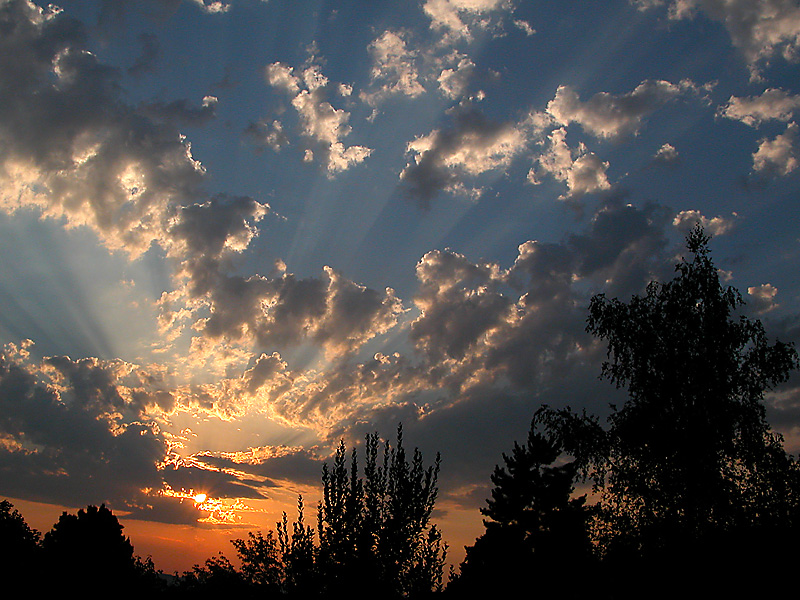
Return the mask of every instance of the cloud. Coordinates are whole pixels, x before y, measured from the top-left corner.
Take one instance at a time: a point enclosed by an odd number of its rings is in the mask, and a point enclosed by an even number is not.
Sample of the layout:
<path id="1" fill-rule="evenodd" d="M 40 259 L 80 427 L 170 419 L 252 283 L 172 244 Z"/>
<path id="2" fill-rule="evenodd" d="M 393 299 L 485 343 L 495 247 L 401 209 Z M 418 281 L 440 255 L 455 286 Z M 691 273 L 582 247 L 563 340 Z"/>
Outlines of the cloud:
<path id="1" fill-rule="evenodd" d="M 800 96 L 792 95 L 778 88 L 768 88 L 761 96 L 751 97 L 739 97 L 731 96 L 727 105 L 720 107 L 718 114 L 727 118 L 740 121 L 752 127 L 758 127 L 764 121 L 772 120 L 789 121 L 796 110 L 800 109 Z"/>
<path id="2" fill-rule="evenodd" d="M 573 150 L 567 144 L 566 140 L 567 130 L 562 127 L 552 131 L 548 137 L 548 145 L 544 152 L 537 157 L 533 168 L 529 171 L 528 180 L 534 184 L 539 184 L 541 175 L 549 175 L 566 184 L 568 191 L 561 199 L 581 196 L 587 193 L 594 193 L 607 190 L 611 188 L 606 172 L 610 164 L 603 161 L 594 153 L 587 150 L 584 144 L 580 144 L 577 149 Z"/>
<path id="3" fill-rule="evenodd" d="M 472 196 L 480 195 L 480 189 L 465 187 L 463 178 L 473 178 L 491 171 L 507 168 L 529 143 L 530 133 L 523 124 L 511 123 L 496 123 L 489 121 L 476 111 L 459 112 L 452 127 L 448 129 L 437 129 L 408 143 L 407 152 L 411 159 L 399 176 L 413 197 L 417 199 L 421 206 L 427 207 L 437 194 L 444 191 L 454 194 L 461 193 Z"/>
<path id="4" fill-rule="evenodd" d="M 459 56 L 458 61 L 452 68 L 446 68 L 442 70 L 438 78 L 439 89 L 447 97 L 454 100 L 464 96 L 469 85 L 475 75 L 476 67 L 475 63 L 469 58 L 465 56 Z"/>
<path id="5" fill-rule="evenodd" d="M 417 265 L 418 288 L 413 301 L 417 314 L 408 328 L 409 353 L 378 353 L 366 360 L 354 354 L 343 355 L 322 370 L 293 371 L 277 353 L 263 354 L 239 376 L 185 390 L 181 404 L 194 402 L 203 408 L 233 415 L 259 406 L 280 424 L 311 429 L 323 440 L 332 441 L 378 423 L 416 423 L 447 412 L 467 398 L 488 402 L 499 396 L 537 398 L 579 373 L 591 380 L 602 354 L 585 331 L 585 312 L 591 288 L 622 296 L 641 292 L 650 279 L 670 274 L 671 258 L 664 231 L 672 217 L 666 209 L 655 205 L 642 209 L 611 202 L 597 212 L 587 230 L 560 243 L 527 242 L 519 246 L 517 259 L 506 269 L 495 263 L 475 262 L 449 249 L 426 252 Z M 315 335 L 310 328 L 304 335 Z"/>
<path id="6" fill-rule="evenodd" d="M 747 292 L 751 299 L 750 305 L 757 314 L 763 314 L 775 309 L 779 306 L 774 300 L 779 290 L 774 286 L 768 283 L 757 286 L 748 287 Z"/>
<path id="7" fill-rule="evenodd" d="M 553 99 L 547 104 L 547 112 L 559 123 L 566 126 L 573 122 L 579 124 L 587 131 L 600 138 L 609 138 L 636 134 L 643 123 L 644 118 L 665 104 L 696 88 L 691 82 L 682 82 L 676 85 L 666 81 L 647 80 L 638 85 L 634 90 L 626 94 L 614 95 L 604 92 L 599 92 L 583 103 L 576 92 L 568 86 L 559 86 Z"/>
<path id="8" fill-rule="evenodd" d="M 119 361 L 101 361 L 97 359 L 72 360 L 67 357 L 51 357 L 36 365 L 29 355 L 30 343 L 19 346 L 7 345 L 0 354 L 0 479 L 3 493 L 61 504 L 76 505 L 104 501 L 121 508 L 128 502 L 143 498 L 145 489 L 160 489 L 162 479 L 157 469 L 166 454 L 167 446 L 156 425 L 146 414 L 151 405 L 131 391 L 144 382 L 135 366 Z"/>
<path id="9" fill-rule="evenodd" d="M 653 160 L 658 163 L 669 164 L 674 164 L 680 160 L 680 156 L 675 147 L 668 143 L 664 143 L 654 155 Z"/>
<path id="10" fill-rule="evenodd" d="M 536 34 L 536 30 L 526 21 L 522 20 L 514 20 L 513 22 L 515 26 L 526 34 L 526 36 L 531 36 Z"/>
<path id="11" fill-rule="evenodd" d="M 167 103 L 161 102 L 150 102 L 141 104 L 138 110 L 139 113 L 146 116 L 154 122 L 172 123 L 176 125 L 191 126 L 201 126 L 215 118 L 218 99 L 213 96 L 205 96 L 200 107 L 193 106 L 184 98 Z"/>
<path id="12" fill-rule="evenodd" d="M 737 213 L 732 213 L 732 218 L 727 218 L 719 216 L 711 218 L 704 217 L 698 210 L 683 210 L 678 213 L 673 220 L 673 225 L 687 235 L 697 224 L 702 226 L 707 233 L 713 236 L 723 235 L 731 231 L 735 224 L 735 221 L 738 217 Z"/>
<path id="13" fill-rule="evenodd" d="M 289 139 L 283 128 L 283 124 L 277 119 L 270 123 L 265 120 L 262 120 L 249 124 L 244 133 L 259 150 L 263 150 L 269 148 L 276 152 L 280 151 L 284 147 L 289 145 Z"/>
<path id="14" fill-rule="evenodd" d="M 348 122 L 351 114 L 344 110 L 334 108 L 327 100 L 328 80 L 321 72 L 318 66 L 311 64 L 296 73 L 294 68 L 279 62 L 268 65 L 265 72 L 268 83 L 273 87 L 284 90 L 291 98 L 291 102 L 299 117 L 303 136 L 311 143 L 306 150 L 306 160 L 317 160 L 323 164 L 331 176 L 363 162 L 372 152 L 371 148 L 355 145 L 346 147 L 342 140 L 349 135 L 352 129 Z"/>
<path id="15" fill-rule="evenodd" d="M 8 212 L 24 207 L 37 207 L 47 216 L 66 219 L 67 225 L 91 227 L 109 248 L 124 250 L 135 256 L 164 240 L 164 232 L 173 208 L 193 201 L 201 192 L 205 169 L 191 156 L 191 147 L 172 123 L 143 118 L 136 108 L 125 104 L 121 97 L 118 71 L 100 63 L 85 47 L 85 34 L 79 23 L 48 9 L 42 9 L 24 0 L 13 0 L 0 5 L 0 22 L 7 33 L 0 40 L 0 180 L 0 208 Z"/>
<path id="16" fill-rule="evenodd" d="M 128 74 L 135 77 L 139 77 L 155 70 L 155 66 L 160 55 L 160 46 L 156 35 L 148 33 L 143 33 L 137 36 L 142 46 L 142 53 L 128 69 Z"/>
<path id="17" fill-rule="evenodd" d="M 215 14 L 227 12 L 230 8 L 232 4 L 217 0 L 191 0 L 194 4 L 198 6 L 207 13 Z"/>
<path id="18" fill-rule="evenodd" d="M 512 301 L 498 292 L 497 287 L 503 283 L 504 277 L 497 265 L 474 265 L 469 263 L 464 256 L 451 252 L 431 251 L 420 260 L 416 269 L 420 287 L 414 302 L 421 314 L 412 324 L 410 336 L 415 345 L 435 362 L 445 357 L 463 359 L 467 351 L 475 346 L 480 339 L 510 316 Z"/>
<path id="19" fill-rule="evenodd" d="M 369 84 L 359 94 L 360 99 L 375 108 L 392 96 L 401 96 L 414 99 L 422 97 L 426 92 L 436 89 L 447 99 L 462 102 L 465 98 L 480 99 L 485 95 L 481 90 L 470 90 L 470 86 L 477 80 L 478 68 L 468 55 L 447 45 L 440 45 L 424 39 L 416 39 L 407 30 L 386 30 L 368 45 L 367 49 L 372 60 Z"/>
<path id="20" fill-rule="evenodd" d="M 330 267 L 325 267 L 321 278 L 298 278 L 288 272 L 276 277 L 228 275 L 207 267 L 206 261 L 202 259 L 202 265 L 189 267 L 192 278 L 186 294 L 197 301 L 191 315 L 183 315 L 194 320 L 192 327 L 200 338 L 238 344 L 265 350 L 294 347 L 309 340 L 323 347 L 331 358 L 354 352 L 369 340 L 392 329 L 404 310 L 401 302 L 390 288 L 380 292 L 352 282 Z M 194 348 L 197 360 L 204 350 L 215 353 L 216 347 L 198 339 Z M 181 327 L 179 320 L 165 316 L 164 321 L 167 327 Z M 165 305 L 165 312 L 172 309 Z"/>
<path id="21" fill-rule="evenodd" d="M 798 125 L 792 121 L 787 127 L 785 132 L 772 139 L 762 138 L 759 142 L 758 148 L 753 155 L 753 170 L 762 174 L 786 176 L 798 167 L 798 150 L 796 146 L 796 141 L 798 137 Z"/>
<path id="22" fill-rule="evenodd" d="M 508 0 L 425 0 L 423 6 L 424 13 L 431 19 L 431 28 L 444 32 L 446 41 L 461 39 L 470 40 L 476 30 L 485 30 L 490 28 L 494 25 L 492 18 L 512 8 L 512 3 Z"/>
<path id="23" fill-rule="evenodd" d="M 765 63 L 778 53 L 788 60 L 795 60 L 800 44 L 800 7 L 792 0 L 630 0 L 642 9 L 646 9 L 667 4 L 669 8 L 670 19 L 692 18 L 699 9 L 705 12 L 710 18 L 722 22 L 726 28 L 734 45 L 741 50 L 754 76 L 758 75 L 759 63 Z"/>
<path id="24" fill-rule="evenodd" d="M 370 85 L 371 91 L 362 91 L 360 95 L 361 99 L 371 105 L 375 105 L 392 95 L 400 95 L 415 98 L 423 94 L 426 90 L 420 81 L 421 77 L 418 67 L 420 59 L 418 50 L 410 49 L 407 42 L 408 32 L 387 30 L 369 44 L 367 49 L 372 60 L 372 66 L 370 76 Z"/>
<path id="25" fill-rule="evenodd" d="M 206 452 L 196 455 L 206 463 L 221 469 L 232 469 L 271 480 L 280 480 L 311 485 L 318 485 L 325 457 L 319 456 L 315 451 L 300 447 L 274 446 L 262 446 L 236 452 Z"/>

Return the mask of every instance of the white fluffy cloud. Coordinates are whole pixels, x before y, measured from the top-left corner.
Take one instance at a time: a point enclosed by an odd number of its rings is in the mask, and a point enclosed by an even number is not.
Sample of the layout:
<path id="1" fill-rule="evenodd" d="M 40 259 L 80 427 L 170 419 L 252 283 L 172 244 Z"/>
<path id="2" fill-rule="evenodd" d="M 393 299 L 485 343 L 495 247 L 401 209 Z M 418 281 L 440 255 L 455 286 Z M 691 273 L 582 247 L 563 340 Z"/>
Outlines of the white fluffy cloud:
<path id="1" fill-rule="evenodd" d="M 282 63 L 273 63 L 266 68 L 265 73 L 269 84 L 284 91 L 292 97 L 291 102 L 299 117 L 303 135 L 312 143 L 306 150 L 306 160 L 319 160 L 326 168 L 330 176 L 363 162 L 373 151 L 366 147 L 357 145 L 345 146 L 342 140 L 353 130 L 349 124 L 350 113 L 342 109 L 334 108 L 327 99 L 328 81 L 317 65 L 308 65 L 297 73 L 294 68 Z"/>
<path id="2" fill-rule="evenodd" d="M 204 178 L 204 167 L 192 157 L 190 145 L 176 127 L 174 119 L 162 111 L 158 118 L 150 118 L 121 100 L 118 72 L 103 64 L 85 48 L 82 29 L 63 26 L 58 12 L 22 0 L 0 4 L 0 21 L 6 32 L 0 39 L 0 205 L 7 211 L 36 205 L 47 216 L 64 218 L 69 226 L 85 225 L 95 230 L 106 245 L 136 255 L 165 240 L 166 225 L 177 206 L 193 202 L 200 193 Z M 206 118 L 216 102 L 209 99 L 206 105 L 193 113 Z"/>
<path id="3" fill-rule="evenodd" d="M 446 37 L 456 39 L 461 38 L 470 39 L 475 30 L 489 28 L 492 24 L 492 18 L 501 12 L 509 10 L 512 6 L 511 0 L 425 0 L 423 6 L 424 13 L 431 19 L 431 27 L 444 32 Z"/>
<path id="4" fill-rule="evenodd" d="M 525 124 L 489 122 L 476 111 L 459 114 L 452 128 L 433 131 L 408 143 L 408 153 L 411 159 L 400 176 L 411 192 L 423 205 L 428 205 L 434 196 L 441 191 L 455 193 L 480 194 L 479 188 L 465 188 L 463 181 L 465 177 L 475 177 L 488 172 L 507 167 L 515 157 L 521 153 L 529 142 L 529 134 Z"/>
<path id="5" fill-rule="evenodd" d="M 727 218 L 720 216 L 709 218 L 704 216 L 697 210 L 683 210 L 678 213 L 673 220 L 673 225 L 680 230 L 687 233 L 697 224 L 701 225 L 707 233 L 713 236 L 723 235 L 727 233 L 734 227 L 735 221 L 738 217 L 737 213 L 733 213 L 731 217 Z"/>
<path id="6" fill-rule="evenodd" d="M 768 283 L 757 286 L 748 287 L 747 292 L 750 297 L 753 308 L 759 315 L 775 309 L 778 305 L 775 300 L 779 289 Z"/>
<path id="7" fill-rule="evenodd" d="M 789 60 L 795 58 L 800 47 L 800 7 L 795 0 L 630 0 L 641 8 L 646 9 L 666 4 L 669 8 L 670 17 L 674 19 L 691 18 L 700 9 L 710 17 L 724 24 L 734 45 L 741 50 L 754 75 L 758 74 L 758 64 L 769 60 L 778 53 Z"/>
<path id="8" fill-rule="evenodd" d="M 668 102 L 697 87 L 690 82 L 682 82 L 676 85 L 666 81 L 647 80 L 638 85 L 633 91 L 624 94 L 616 95 L 605 92 L 599 92 L 586 101 L 581 101 L 576 91 L 568 86 L 561 86 L 557 89 L 554 99 L 547 104 L 547 111 L 559 124 L 568 125 L 573 122 L 580 125 L 587 131 L 600 138 L 609 138 L 637 133 L 644 118 Z"/>
<path id="9" fill-rule="evenodd" d="M 789 121 L 796 110 L 800 109 L 800 96 L 790 94 L 781 89 L 769 88 L 763 92 L 760 96 L 742 97 L 731 96 L 727 104 L 719 109 L 719 114 L 727 118 L 740 121 L 755 128 L 765 121 L 772 120 Z"/>
<path id="10" fill-rule="evenodd" d="M 679 161 L 680 155 L 676 148 L 668 143 L 664 143 L 655 154 L 653 158 L 657 162 L 671 164 Z"/>
<path id="11" fill-rule="evenodd" d="M 418 66 L 420 60 L 419 51 L 410 48 L 406 39 L 407 35 L 404 31 L 387 30 L 369 44 L 368 51 L 372 59 L 372 66 L 370 75 L 371 81 L 370 89 L 361 93 L 361 99 L 373 106 L 392 94 L 398 94 L 414 98 L 419 96 L 425 92 L 425 88 L 420 81 L 421 77 Z"/>
<path id="12" fill-rule="evenodd" d="M 758 148 L 753 155 L 753 167 L 754 171 L 766 174 L 787 175 L 797 168 L 799 155 L 796 143 L 798 138 L 798 125 L 794 122 L 790 122 L 783 134 L 778 134 L 774 139 L 763 138 L 759 141 Z"/>
<path id="13" fill-rule="evenodd" d="M 575 151 L 569 147 L 566 141 L 567 130 L 562 127 L 552 131 L 548 137 L 548 143 L 544 152 L 537 157 L 534 167 L 529 171 L 528 178 L 531 183 L 540 184 L 540 175 L 549 175 L 566 184 L 568 191 L 562 198 L 579 196 L 584 194 L 608 190 L 610 186 L 606 172 L 610 163 L 602 161 L 594 152 L 589 152 L 582 143 Z"/>

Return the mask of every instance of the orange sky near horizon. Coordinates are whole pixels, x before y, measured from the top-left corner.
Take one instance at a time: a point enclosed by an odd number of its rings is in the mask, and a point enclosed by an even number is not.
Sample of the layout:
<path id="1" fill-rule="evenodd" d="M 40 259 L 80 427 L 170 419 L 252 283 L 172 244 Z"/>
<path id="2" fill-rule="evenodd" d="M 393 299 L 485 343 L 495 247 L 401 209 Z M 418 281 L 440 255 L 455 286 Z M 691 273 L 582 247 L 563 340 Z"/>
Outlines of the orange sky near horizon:
<path id="1" fill-rule="evenodd" d="M 114 513 L 124 527 L 123 533 L 130 538 L 135 554 L 143 558 L 150 556 L 157 569 L 167 574 L 181 574 L 189 570 L 195 565 L 202 565 L 205 560 L 221 553 L 235 565 L 239 564 L 231 541 L 238 538 L 246 538 L 249 531 L 274 529 L 284 509 L 291 520 L 296 516 L 295 508 L 277 506 L 272 510 L 266 510 L 258 515 L 259 526 L 253 524 L 228 526 L 214 525 L 186 525 L 166 524 L 127 518 L 122 514 Z M 454 506 L 438 507 L 441 517 L 433 520 L 443 532 L 449 544 L 447 562 L 457 570 L 465 555 L 464 546 L 473 544 L 475 540 L 483 531 L 482 518 L 478 510 L 467 510 Z M 79 509 L 12 498 L 6 498 L 23 516 L 30 527 L 39 531 L 43 535 L 50 530 L 64 511 L 74 514 Z M 316 523 L 316 499 L 309 497 L 305 510 L 305 521 L 311 524 Z"/>

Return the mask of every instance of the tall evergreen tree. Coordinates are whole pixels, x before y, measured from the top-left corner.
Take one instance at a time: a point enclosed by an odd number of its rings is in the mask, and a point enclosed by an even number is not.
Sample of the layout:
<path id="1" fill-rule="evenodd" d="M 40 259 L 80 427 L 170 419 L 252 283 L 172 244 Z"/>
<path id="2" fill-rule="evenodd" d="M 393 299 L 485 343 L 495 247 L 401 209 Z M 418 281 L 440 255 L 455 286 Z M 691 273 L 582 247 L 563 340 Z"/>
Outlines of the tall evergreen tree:
<path id="1" fill-rule="evenodd" d="M 525 444 L 515 443 L 510 455 L 502 454 L 504 466 L 497 465 L 491 477 L 494 486 L 486 507 L 481 509 L 486 530 L 467 551 L 459 576 L 448 589 L 457 595 L 476 594 L 484 596 L 497 593 L 506 594 L 550 595 L 556 592 L 570 598 L 569 574 L 578 573 L 585 577 L 591 562 L 592 550 L 587 531 L 587 515 L 584 496 L 573 498 L 576 463 L 557 464 L 562 450 L 553 440 L 539 431 L 540 410 L 534 418 Z"/>

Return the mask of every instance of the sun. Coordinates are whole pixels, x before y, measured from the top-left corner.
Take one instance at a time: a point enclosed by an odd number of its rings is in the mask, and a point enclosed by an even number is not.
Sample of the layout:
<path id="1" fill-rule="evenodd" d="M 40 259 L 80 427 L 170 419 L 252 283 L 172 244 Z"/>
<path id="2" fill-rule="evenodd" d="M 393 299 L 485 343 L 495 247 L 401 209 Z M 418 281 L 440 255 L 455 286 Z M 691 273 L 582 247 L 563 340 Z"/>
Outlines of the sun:
<path id="1" fill-rule="evenodd" d="M 203 493 L 199 493 L 193 496 L 193 498 L 196 504 L 201 504 L 205 502 L 207 498 L 207 495 Z"/>

